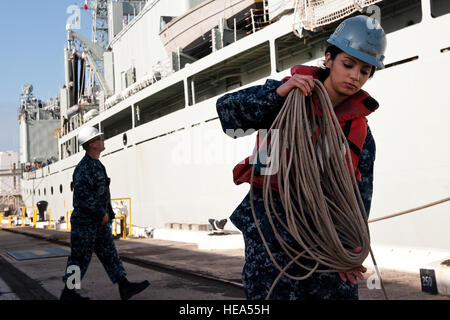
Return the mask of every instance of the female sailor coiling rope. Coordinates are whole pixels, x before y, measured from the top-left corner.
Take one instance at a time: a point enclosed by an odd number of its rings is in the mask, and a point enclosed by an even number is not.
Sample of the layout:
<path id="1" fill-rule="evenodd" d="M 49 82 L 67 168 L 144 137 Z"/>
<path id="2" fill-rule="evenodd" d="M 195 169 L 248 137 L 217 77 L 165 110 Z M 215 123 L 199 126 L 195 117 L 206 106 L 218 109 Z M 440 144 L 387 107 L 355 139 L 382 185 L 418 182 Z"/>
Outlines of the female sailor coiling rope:
<path id="1" fill-rule="evenodd" d="M 224 131 L 235 138 L 254 129 L 278 129 L 280 140 L 279 165 L 278 172 L 265 173 L 261 148 L 270 144 L 258 135 L 256 149 L 258 153 L 245 159 L 233 169 L 235 184 L 251 183 L 251 190 L 231 216 L 231 221 L 244 234 L 246 262 L 241 275 L 248 299 L 358 299 L 358 288 L 356 278 L 363 279 L 362 275 L 366 270 L 361 264 L 370 249 L 367 220 L 371 202 L 375 145 L 366 117 L 378 108 L 378 102 L 360 88 L 373 76 L 376 68 L 382 69 L 386 42 L 384 30 L 372 19 L 362 15 L 344 20 L 328 40 L 330 46 L 326 49 L 324 66 L 320 68 L 298 65 L 291 69 L 292 76 L 281 81 L 267 80 L 265 84 L 227 94 L 217 100 L 217 111 Z M 350 151 L 343 158 L 342 142 Z M 327 105 L 334 111 L 336 118 L 326 109 Z M 291 90 L 298 88 L 303 96 Z"/>

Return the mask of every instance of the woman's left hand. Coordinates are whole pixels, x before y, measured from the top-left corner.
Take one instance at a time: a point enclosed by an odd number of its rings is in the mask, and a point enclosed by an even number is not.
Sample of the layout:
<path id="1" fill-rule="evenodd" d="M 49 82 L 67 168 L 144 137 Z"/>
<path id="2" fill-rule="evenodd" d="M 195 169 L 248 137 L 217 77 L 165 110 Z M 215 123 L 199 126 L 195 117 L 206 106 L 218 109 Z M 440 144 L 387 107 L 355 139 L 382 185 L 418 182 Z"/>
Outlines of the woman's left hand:
<path id="1" fill-rule="evenodd" d="M 346 282 L 348 279 L 352 284 L 357 284 L 357 282 L 356 278 L 361 279 L 359 280 L 364 280 L 364 276 L 362 274 L 366 272 L 367 270 L 364 266 L 360 266 L 355 268 L 344 272 L 339 272 L 339 275 L 342 281 Z M 357 253 L 361 252 L 363 248 L 359 247 L 353 250 L 352 251 L 352 252 Z"/>

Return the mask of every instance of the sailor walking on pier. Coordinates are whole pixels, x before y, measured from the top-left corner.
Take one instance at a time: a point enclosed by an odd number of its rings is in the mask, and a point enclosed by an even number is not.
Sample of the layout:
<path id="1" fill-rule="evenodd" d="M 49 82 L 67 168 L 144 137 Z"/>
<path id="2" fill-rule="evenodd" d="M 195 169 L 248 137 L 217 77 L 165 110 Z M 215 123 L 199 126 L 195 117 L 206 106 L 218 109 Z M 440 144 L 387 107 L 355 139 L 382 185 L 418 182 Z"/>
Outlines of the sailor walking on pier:
<path id="1" fill-rule="evenodd" d="M 71 273 L 74 266 L 79 268 L 81 281 L 87 270 L 93 251 L 97 255 L 112 282 L 118 283 L 121 300 L 127 300 L 149 286 L 148 280 L 137 283 L 129 282 L 126 277 L 126 273 L 116 249 L 112 238 L 111 225 L 114 215 L 111 205 L 109 186 L 110 182 L 104 166 L 98 159 L 104 148 L 103 134 L 93 127 L 85 127 L 79 133 L 78 140 L 85 150 L 86 154 L 74 170 L 73 179 L 74 194 L 73 199 L 73 213 L 71 217 L 71 254 L 68 259 L 66 273 L 63 277 L 65 286 L 60 298 L 62 300 L 79 300 L 88 298 L 80 296 L 73 287 L 69 285 Z"/>

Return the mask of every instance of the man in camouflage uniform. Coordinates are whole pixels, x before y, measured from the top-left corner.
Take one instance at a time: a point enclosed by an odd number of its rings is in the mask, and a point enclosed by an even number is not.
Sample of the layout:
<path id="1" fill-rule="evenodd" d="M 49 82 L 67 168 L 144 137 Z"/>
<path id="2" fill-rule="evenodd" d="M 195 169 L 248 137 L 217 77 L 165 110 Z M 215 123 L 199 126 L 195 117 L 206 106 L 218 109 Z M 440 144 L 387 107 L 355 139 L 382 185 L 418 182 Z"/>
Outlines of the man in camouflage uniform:
<path id="1" fill-rule="evenodd" d="M 66 273 L 63 277 L 65 287 L 61 296 L 61 300 L 71 300 L 88 299 L 80 296 L 73 288 L 68 288 L 68 281 L 72 270 L 68 268 L 75 265 L 80 271 L 81 280 L 86 272 L 94 251 L 105 269 L 111 281 L 119 284 L 120 295 L 123 300 L 127 300 L 132 296 L 140 292 L 149 286 L 149 282 L 132 283 L 127 280 L 125 271 L 113 241 L 111 226 L 114 215 L 111 205 L 109 186 L 110 182 L 104 166 L 99 160 L 100 153 L 105 149 L 102 135 L 96 128 L 86 127 L 79 132 L 79 142 L 87 152 L 75 169 L 73 175 L 73 185 L 74 189 L 73 204 L 74 209 L 71 218 L 71 254 L 68 259 Z"/>

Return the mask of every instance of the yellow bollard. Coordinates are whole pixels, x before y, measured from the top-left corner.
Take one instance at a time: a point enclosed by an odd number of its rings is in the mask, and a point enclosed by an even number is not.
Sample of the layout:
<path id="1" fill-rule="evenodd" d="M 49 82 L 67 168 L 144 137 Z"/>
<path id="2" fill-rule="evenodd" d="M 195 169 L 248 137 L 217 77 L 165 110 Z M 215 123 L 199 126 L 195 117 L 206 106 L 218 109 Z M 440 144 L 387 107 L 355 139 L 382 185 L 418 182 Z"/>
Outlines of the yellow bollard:
<path id="1" fill-rule="evenodd" d="M 127 239 L 126 232 L 126 218 L 125 216 L 121 216 L 117 215 L 114 219 L 114 236 L 117 236 L 117 219 L 121 220 L 120 221 L 120 225 L 122 234 L 122 239 Z"/>
<path id="2" fill-rule="evenodd" d="M 26 208 L 24 207 L 22 207 L 22 222 L 21 226 L 24 227 L 25 225 L 25 212 Z"/>
<path id="3" fill-rule="evenodd" d="M 69 232 L 69 227 L 68 212 L 70 211 L 66 211 L 66 232 Z"/>
<path id="4" fill-rule="evenodd" d="M 128 199 L 129 203 L 129 213 L 128 211 L 129 219 L 129 236 L 133 235 L 131 233 L 131 198 Z"/>
<path id="5" fill-rule="evenodd" d="M 126 217 L 123 217 L 123 219 L 121 219 L 122 223 L 122 231 L 123 237 L 122 237 L 124 240 L 127 239 L 126 232 Z"/>
<path id="6" fill-rule="evenodd" d="M 67 215 L 66 228 L 68 232 L 71 232 L 70 217 L 71 219 L 72 210 L 68 210 L 67 213 Z"/>
<path id="7" fill-rule="evenodd" d="M 51 229 L 52 228 L 51 219 L 51 209 L 48 209 L 49 217 L 49 222 L 48 229 Z"/>
<path id="8" fill-rule="evenodd" d="M 37 214 L 37 209 L 33 209 L 33 228 L 36 228 Z"/>
<path id="9" fill-rule="evenodd" d="M 8 216 L 8 220 L 9 222 L 8 227 L 12 227 L 12 221 L 11 223 L 12 216 Z"/>
<path id="10" fill-rule="evenodd" d="M 112 198 L 111 200 L 115 201 L 124 200 L 128 200 L 128 204 L 129 204 L 128 208 L 129 212 L 129 222 L 128 235 L 130 236 L 132 235 L 131 230 L 132 230 L 131 227 L 132 226 L 131 221 L 131 216 L 132 212 L 131 205 L 131 198 L 129 197 L 126 197 L 122 198 Z"/>

